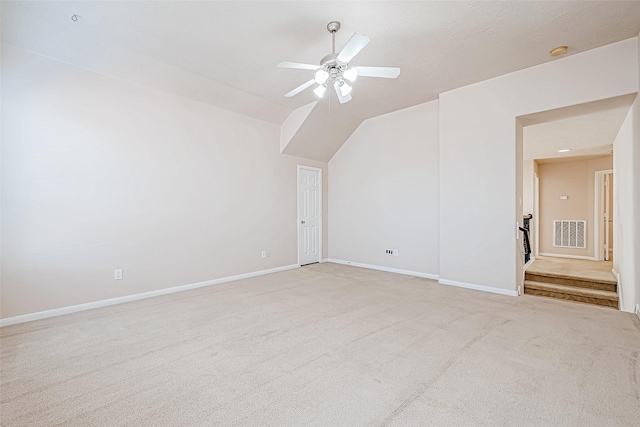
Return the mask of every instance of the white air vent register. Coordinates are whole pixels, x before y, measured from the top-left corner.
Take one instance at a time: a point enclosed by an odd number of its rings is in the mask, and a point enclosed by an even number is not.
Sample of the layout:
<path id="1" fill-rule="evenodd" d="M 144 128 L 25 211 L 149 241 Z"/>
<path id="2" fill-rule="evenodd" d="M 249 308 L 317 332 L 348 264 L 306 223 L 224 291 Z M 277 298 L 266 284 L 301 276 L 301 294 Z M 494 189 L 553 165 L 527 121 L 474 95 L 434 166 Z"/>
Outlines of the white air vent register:
<path id="1" fill-rule="evenodd" d="M 554 247 L 580 248 L 586 248 L 586 221 L 580 220 L 554 220 Z"/>

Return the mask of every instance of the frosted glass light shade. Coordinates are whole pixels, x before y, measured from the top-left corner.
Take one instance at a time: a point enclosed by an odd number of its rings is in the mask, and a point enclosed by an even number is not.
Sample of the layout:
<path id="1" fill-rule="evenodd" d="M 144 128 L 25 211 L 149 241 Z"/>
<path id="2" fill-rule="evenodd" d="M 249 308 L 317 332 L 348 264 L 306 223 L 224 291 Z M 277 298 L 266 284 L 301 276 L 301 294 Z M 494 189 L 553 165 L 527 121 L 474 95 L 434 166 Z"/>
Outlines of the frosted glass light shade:
<path id="1" fill-rule="evenodd" d="M 323 85 L 327 80 L 329 77 L 329 73 L 323 69 L 321 68 L 316 71 L 314 80 L 320 85 Z"/>
<path id="2" fill-rule="evenodd" d="M 342 96 L 348 96 L 352 89 L 352 87 L 345 82 L 339 87 Z"/>
<path id="3" fill-rule="evenodd" d="M 353 82 L 357 79 L 358 73 L 357 68 L 355 67 L 351 67 L 343 72 L 343 77 L 351 82 Z"/>
<path id="4" fill-rule="evenodd" d="M 313 90 L 314 94 L 320 98 L 323 98 L 323 96 L 326 90 L 326 86 L 322 85 L 320 85 Z"/>

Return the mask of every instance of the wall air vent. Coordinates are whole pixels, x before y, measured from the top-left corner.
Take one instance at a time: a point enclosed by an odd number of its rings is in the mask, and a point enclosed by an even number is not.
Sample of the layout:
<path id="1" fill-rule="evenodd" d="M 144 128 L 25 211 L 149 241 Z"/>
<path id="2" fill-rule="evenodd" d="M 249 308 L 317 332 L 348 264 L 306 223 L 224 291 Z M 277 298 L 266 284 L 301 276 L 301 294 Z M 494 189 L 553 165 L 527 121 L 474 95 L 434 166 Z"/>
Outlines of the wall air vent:
<path id="1" fill-rule="evenodd" d="M 579 248 L 586 248 L 586 221 L 580 220 L 554 220 L 554 247 Z"/>

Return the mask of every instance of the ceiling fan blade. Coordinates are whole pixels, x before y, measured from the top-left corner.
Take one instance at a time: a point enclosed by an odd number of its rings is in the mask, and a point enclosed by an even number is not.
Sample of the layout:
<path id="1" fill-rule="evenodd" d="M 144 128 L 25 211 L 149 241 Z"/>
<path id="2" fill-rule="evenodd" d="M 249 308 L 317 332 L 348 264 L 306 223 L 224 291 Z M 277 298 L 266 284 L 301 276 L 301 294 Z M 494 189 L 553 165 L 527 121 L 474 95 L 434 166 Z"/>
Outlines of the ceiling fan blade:
<path id="1" fill-rule="evenodd" d="M 354 33 L 352 37 L 344 47 L 337 57 L 337 60 L 343 62 L 348 63 L 354 57 L 370 42 L 370 38 L 367 36 L 362 34 Z"/>
<path id="2" fill-rule="evenodd" d="M 315 82 L 314 78 L 301 85 L 284 95 L 286 97 L 292 97 L 315 83 Z"/>
<path id="3" fill-rule="evenodd" d="M 339 85 L 338 81 L 334 81 L 334 88 L 338 98 L 339 102 L 342 104 L 346 103 L 352 100 L 352 98 L 350 94 L 346 95 L 348 96 L 343 96 L 340 91 Z"/>
<path id="4" fill-rule="evenodd" d="M 302 63 L 288 62 L 282 62 L 277 65 L 280 68 L 302 69 L 309 70 L 317 70 L 319 67 L 319 65 L 306 64 Z"/>
<path id="5" fill-rule="evenodd" d="M 357 66 L 358 76 L 374 77 L 389 78 L 397 78 L 400 74 L 400 68 L 396 67 L 375 67 L 361 66 Z"/>

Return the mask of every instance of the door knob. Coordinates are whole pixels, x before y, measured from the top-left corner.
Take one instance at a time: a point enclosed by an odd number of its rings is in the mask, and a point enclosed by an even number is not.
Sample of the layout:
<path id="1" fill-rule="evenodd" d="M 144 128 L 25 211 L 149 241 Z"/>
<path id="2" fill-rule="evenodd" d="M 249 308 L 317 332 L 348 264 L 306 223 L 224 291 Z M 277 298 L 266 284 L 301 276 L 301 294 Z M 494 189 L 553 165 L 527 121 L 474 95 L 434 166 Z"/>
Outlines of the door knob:
<path id="1" fill-rule="evenodd" d="M 302 219 L 301 224 L 305 224 L 305 221 L 303 220 Z"/>

